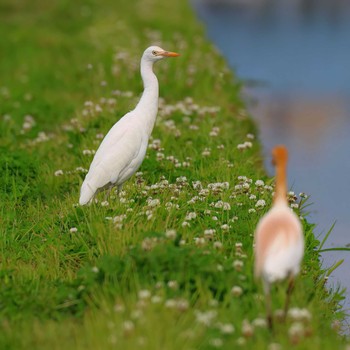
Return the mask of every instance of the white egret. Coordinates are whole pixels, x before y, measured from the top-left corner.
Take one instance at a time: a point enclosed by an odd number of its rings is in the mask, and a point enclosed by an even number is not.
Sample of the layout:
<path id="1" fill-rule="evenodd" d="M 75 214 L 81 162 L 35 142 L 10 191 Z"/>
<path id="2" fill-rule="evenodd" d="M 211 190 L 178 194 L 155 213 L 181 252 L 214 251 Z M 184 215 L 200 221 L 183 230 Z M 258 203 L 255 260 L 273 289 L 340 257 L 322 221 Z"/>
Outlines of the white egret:
<path id="1" fill-rule="evenodd" d="M 304 240 L 302 227 L 299 219 L 295 213 L 289 208 L 287 198 L 287 191 L 286 170 L 288 158 L 288 152 L 285 146 L 277 146 L 272 150 L 273 160 L 276 170 L 276 185 L 273 206 L 265 216 L 260 221 L 257 226 L 255 234 L 255 275 L 262 278 L 266 297 L 267 321 L 271 329 L 273 322 L 272 317 L 270 288 L 272 283 L 281 280 L 288 278 L 289 280 L 284 310 L 286 315 L 289 304 L 290 296 L 294 286 L 294 277 L 298 274 L 303 256 L 304 252 Z"/>
<path id="2" fill-rule="evenodd" d="M 159 88 L 157 78 L 153 71 L 153 64 L 165 57 L 175 57 L 180 55 L 178 53 L 166 51 L 157 46 L 151 46 L 146 49 L 142 56 L 140 65 L 142 78 L 144 86 L 144 91 L 140 100 L 135 108 L 124 116 L 110 129 L 97 150 L 81 188 L 79 203 L 84 205 L 91 201 L 95 194 L 99 191 L 116 186 L 120 189 L 125 181 L 129 179 L 137 170 L 141 164 L 145 156 L 149 139 L 155 123 L 158 109 L 158 102 Z"/>

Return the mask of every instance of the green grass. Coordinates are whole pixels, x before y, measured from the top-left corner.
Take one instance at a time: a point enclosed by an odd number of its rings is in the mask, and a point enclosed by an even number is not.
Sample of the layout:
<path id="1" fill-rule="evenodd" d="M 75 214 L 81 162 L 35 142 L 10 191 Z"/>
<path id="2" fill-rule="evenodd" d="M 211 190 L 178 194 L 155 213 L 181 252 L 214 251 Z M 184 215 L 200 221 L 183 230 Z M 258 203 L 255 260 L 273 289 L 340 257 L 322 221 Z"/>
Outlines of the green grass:
<path id="1" fill-rule="evenodd" d="M 342 349 L 346 343 L 334 327 L 344 317 L 339 305 L 343 295 L 338 288 L 325 290 L 324 276 L 328 273 L 320 268 L 319 244 L 312 232 L 313 226 L 305 220 L 306 254 L 291 307 L 308 309 L 313 319 L 299 321 L 302 331 L 291 336 L 296 321 L 292 319 L 278 325 L 274 336 L 258 324 L 265 314 L 262 288 L 252 277 L 253 256 L 252 251 L 253 232 L 258 220 L 271 204 L 272 179 L 267 178 L 263 168 L 256 128 L 246 113 L 240 97 L 240 82 L 228 69 L 223 59 L 207 41 L 187 2 L 142 1 L 34 1 L 30 2 L 3 0 L 0 5 L 0 85 L 0 210 L 0 267 L 0 349 L 191 349 L 232 348 L 265 349 L 272 343 L 300 349 Z M 158 44 L 167 49 L 180 52 L 182 57 L 157 63 L 156 70 L 160 83 L 161 107 L 146 158 L 138 174 L 126 183 L 120 200 L 113 195 L 103 207 L 104 196 L 99 194 L 97 203 L 86 207 L 77 207 L 80 185 L 92 158 L 86 150 L 97 149 L 100 139 L 119 118 L 134 106 L 143 88 L 137 67 L 141 53 L 149 44 Z M 282 308 L 285 286 L 278 286 L 273 293 L 274 309 Z M 239 150 L 236 145 L 252 141 L 252 148 Z M 260 209 L 254 207 L 258 199 L 264 199 L 267 205 Z M 257 179 L 265 180 L 267 188 L 254 185 Z M 221 187 L 210 185 L 217 182 L 230 184 Z M 64 175 L 54 176 L 59 169 Z M 253 141 L 247 134 L 256 135 Z M 225 209 L 222 202 L 230 204 Z"/>

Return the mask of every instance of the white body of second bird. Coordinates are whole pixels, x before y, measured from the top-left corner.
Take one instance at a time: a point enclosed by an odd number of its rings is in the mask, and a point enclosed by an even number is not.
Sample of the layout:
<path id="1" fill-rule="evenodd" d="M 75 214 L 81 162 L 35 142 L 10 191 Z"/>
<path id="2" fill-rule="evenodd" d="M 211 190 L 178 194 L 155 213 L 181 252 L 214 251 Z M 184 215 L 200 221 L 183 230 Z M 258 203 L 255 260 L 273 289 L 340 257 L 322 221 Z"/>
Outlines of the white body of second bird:
<path id="1" fill-rule="evenodd" d="M 101 190 L 116 186 L 120 189 L 123 183 L 127 180 L 135 173 L 142 163 L 146 153 L 149 139 L 155 123 L 158 109 L 158 102 L 159 88 L 157 78 L 153 71 L 153 64 L 157 61 L 165 57 L 175 57 L 180 54 L 166 51 L 156 46 L 151 46 L 145 50 L 141 59 L 141 74 L 144 86 L 144 91 L 140 100 L 136 107 L 119 120 L 109 131 L 105 137 L 97 150 L 81 188 L 79 203 L 84 205 L 91 201 L 95 194 Z"/>

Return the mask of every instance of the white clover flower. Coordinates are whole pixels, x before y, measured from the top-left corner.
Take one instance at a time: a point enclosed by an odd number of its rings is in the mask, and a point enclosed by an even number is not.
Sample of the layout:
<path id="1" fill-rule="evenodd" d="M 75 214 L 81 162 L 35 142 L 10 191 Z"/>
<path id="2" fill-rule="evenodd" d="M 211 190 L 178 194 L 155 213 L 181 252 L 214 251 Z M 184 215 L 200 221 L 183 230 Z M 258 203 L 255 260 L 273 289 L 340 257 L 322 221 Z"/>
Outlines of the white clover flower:
<path id="1" fill-rule="evenodd" d="M 224 334 L 230 334 L 234 333 L 235 329 L 233 325 L 229 323 L 225 324 L 220 324 L 219 327 L 220 331 Z"/>
<path id="2" fill-rule="evenodd" d="M 267 324 L 266 319 L 262 318 L 257 318 L 252 321 L 252 325 L 255 327 L 259 327 L 263 328 L 267 327 Z"/>
<path id="3" fill-rule="evenodd" d="M 208 305 L 211 307 L 217 307 L 219 303 L 216 299 L 211 299 L 210 301 L 209 299 Z"/>
<path id="4" fill-rule="evenodd" d="M 254 139 L 255 137 L 253 134 L 249 133 L 245 136 L 249 139 Z"/>
<path id="5" fill-rule="evenodd" d="M 258 187 L 263 187 L 265 184 L 263 180 L 256 180 L 255 182 L 255 186 Z"/>
<path id="6" fill-rule="evenodd" d="M 198 215 L 194 212 L 190 212 L 186 215 L 185 220 L 191 221 L 189 220 L 191 220 L 196 218 L 197 216 Z"/>
<path id="7" fill-rule="evenodd" d="M 76 167 L 75 171 L 78 172 L 83 172 L 84 173 L 88 172 L 88 170 L 82 167 Z"/>
<path id="8" fill-rule="evenodd" d="M 218 220 L 217 216 L 213 216 L 212 219 L 214 221 L 218 221 Z"/>
<path id="9" fill-rule="evenodd" d="M 268 350 L 281 350 L 282 348 L 282 347 L 280 344 L 276 343 L 270 343 L 268 346 Z"/>
<path id="10" fill-rule="evenodd" d="M 230 226 L 227 224 L 223 224 L 222 226 L 221 224 L 221 229 L 225 231 L 229 230 Z"/>
<path id="11" fill-rule="evenodd" d="M 232 265 L 236 271 L 241 271 L 244 264 L 243 265 L 243 261 L 239 260 L 235 260 L 233 263 L 233 265 Z"/>
<path id="12" fill-rule="evenodd" d="M 99 271 L 98 267 L 95 266 L 91 268 L 91 271 L 95 273 L 98 273 Z"/>
<path id="13" fill-rule="evenodd" d="M 304 332 L 304 325 L 300 322 L 296 322 L 292 324 L 288 331 L 288 334 L 291 339 L 293 343 L 297 343 L 302 336 L 303 338 Z"/>
<path id="14" fill-rule="evenodd" d="M 220 241 L 215 241 L 213 244 L 213 246 L 214 248 L 220 250 L 218 249 L 222 249 L 223 245 Z"/>
<path id="15" fill-rule="evenodd" d="M 222 208 L 223 206 L 223 201 L 219 200 L 221 201 L 216 202 L 214 206 L 216 208 Z"/>
<path id="16" fill-rule="evenodd" d="M 116 216 L 113 218 L 113 222 L 116 223 L 120 223 L 126 218 L 126 214 L 121 214 L 123 215 Z"/>
<path id="17" fill-rule="evenodd" d="M 195 196 L 188 201 L 186 202 L 189 204 L 193 204 L 197 202 L 199 199 L 200 201 L 200 197 L 199 196 Z"/>
<path id="18" fill-rule="evenodd" d="M 244 187 L 240 184 L 236 185 L 235 185 L 234 189 L 237 191 L 241 191 L 243 188 Z"/>
<path id="19" fill-rule="evenodd" d="M 251 200 L 255 200 L 256 199 L 256 195 L 252 194 L 249 196 L 250 201 Z"/>
<path id="20" fill-rule="evenodd" d="M 178 282 L 175 280 L 171 280 L 169 281 L 168 281 L 167 285 L 170 289 L 174 289 L 174 290 L 178 289 Z"/>
<path id="21" fill-rule="evenodd" d="M 151 292 L 148 290 L 140 290 L 138 293 L 138 295 L 139 299 L 144 300 L 149 299 L 151 296 Z"/>
<path id="22" fill-rule="evenodd" d="M 181 311 L 182 312 L 188 310 L 189 306 L 189 302 L 185 299 L 178 299 L 176 302 L 176 306 L 177 310 Z"/>
<path id="23" fill-rule="evenodd" d="M 231 210 L 231 207 L 229 203 L 225 202 L 224 201 L 222 208 L 225 212 L 226 211 Z"/>
<path id="24" fill-rule="evenodd" d="M 298 209 L 299 208 L 299 204 L 297 203 L 293 203 L 289 206 L 294 209 Z"/>
<path id="25" fill-rule="evenodd" d="M 205 148 L 203 152 L 202 151 L 202 156 L 210 156 L 211 152 L 212 151 L 208 148 Z"/>
<path id="26" fill-rule="evenodd" d="M 194 240 L 196 245 L 199 246 L 203 246 L 207 243 L 206 242 L 205 238 L 201 237 L 195 237 Z"/>
<path id="27" fill-rule="evenodd" d="M 152 295 L 151 302 L 154 304 L 158 304 L 162 302 L 162 297 L 158 296 L 159 295 L 154 295 L 153 297 Z"/>
<path id="28" fill-rule="evenodd" d="M 208 196 L 209 194 L 209 190 L 207 189 L 202 189 L 199 191 L 199 195 L 202 196 Z"/>
<path id="29" fill-rule="evenodd" d="M 167 229 L 169 230 L 166 230 L 165 234 L 166 238 L 173 239 L 177 238 L 176 237 L 176 230 L 172 229 Z"/>
<path id="30" fill-rule="evenodd" d="M 237 286 L 233 286 L 231 290 L 231 294 L 236 297 L 238 297 L 242 295 L 243 291 L 241 287 Z"/>
<path id="31" fill-rule="evenodd" d="M 264 207 L 266 204 L 265 200 L 261 199 L 257 201 L 255 205 L 255 207 L 260 208 Z"/>
<path id="32" fill-rule="evenodd" d="M 201 324 L 208 326 L 210 326 L 212 322 L 216 317 L 217 316 L 217 312 L 215 310 L 211 310 L 202 312 L 197 310 L 195 310 L 196 321 Z"/>
<path id="33" fill-rule="evenodd" d="M 160 200 L 158 199 L 154 199 L 151 198 L 147 199 L 147 205 L 150 207 L 155 207 L 159 205 L 160 204 Z"/>
<path id="34" fill-rule="evenodd" d="M 187 182 L 187 178 L 185 176 L 181 176 L 181 177 L 176 178 L 176 183 L 186 183 Z"/>
<path id="35" fill-rule="evenodd" d="M 102 203 L 101 201 L 101 206 L 106 207 L 104 206 L 109 206 L 109 202 L 107 201 L 103 201 Z"/>
<path id="36" fill-rule="evenodd" d="M 246 339 L 242 337 L 239 337 L 236 341 L 237 345 L 242 346 L 244 346 L 246 343 Z"/>
<path id="37" fill-rule="evenodd" d="M 242 184 L 243 189 L 247 190 L 247 189 L 251 188 L 250 187 L 249 183 L 246 183 Z"/>
<path id="38" fill-rule="evenodd" d="M 250 324 L 248 320 L 243 320 L 242 327 L 242 335 L 247 338 L 252 337 L 254 333 L 254 329 L 252 325 Z"/>
<path id="39" fill-rule="evenodd" d="M 97 113 L 101 113 L 103 110 L 100 105 L 96 104 L 95 106 L 95 110 Z"/>
<path id="40" fill-rule="evenodd" d="M 193 189 L 197 189 L 198 190 L 202 189 L 202 185 L 200 181 L 196 181 L 192 182 Z"/>
<path id="41" fill-rule="evenodd" d="M 54 172 L 55 177 L 56 176 L 60 176 L 64 174 L 63 172 L 64 171 L 60 169 Z"/>
<path id="42" fill-rule="evenodd" d="M 69 231 L 72 233 L 74 233 L 78 232 L 78 229 L 76 227 L 72 227 L 72 229 L 71 227 Z"/>
<path id="43" fill-rule="evenodd" d="M 221 264 L 217 264 L 216 269 L 217 267 L 217 270 L 221 272 L 222 270 L 223 272 L 224 268 Z"/>
<path id="44" fill-rule="evenodd" d="M 210 340 L 210 343 L 213 347 L 218 348 L 223 346 L 223 340 L 219 338 L 214 338 Z"/>
<path id="45" fill-rule="evenodd" d="M 187 227 L 190 226 L 190 223 L 186 221 L 182 222 L 181 226 L 183 227 Z"/>
<path id="46" fill-rule="evenodd" d="M 120 313 L 124 312 L 125 310 L 125 306 L 123 304 L 117 303 L 119 304 L 115 304 L 114 309 L 115 312 Z"/>
<path id="47" fill-rule="evenodd" d="M 123 328 L 125 332 L 129 333 L 133 331 L 135 327 L 133 322 L 130 320 L 128 320 L 123 322 Z"/>
<path id="48" fill-rule="evenodd" d="M 301 321 L 305 320 L 306 321 L 310 321 L 312 317 L 311 313 L 306 309 L 305 308 L 301 309 L 294 307 L 296 308 L 290 308 L 288 311 L 288 317 L 294 321 Z"/>
<path id="49" fill-rule="evenodd" d="M 252 208 L 248 210 L 248 213 L 254 213 L 257 211 L 253 208 Z"/>
<path id="50" fill-rule="evenodd" d="M 216 232 L 216 230 L 214 229 L 206 229 L 204 232 L 205 237 L 211 238 Z"/>

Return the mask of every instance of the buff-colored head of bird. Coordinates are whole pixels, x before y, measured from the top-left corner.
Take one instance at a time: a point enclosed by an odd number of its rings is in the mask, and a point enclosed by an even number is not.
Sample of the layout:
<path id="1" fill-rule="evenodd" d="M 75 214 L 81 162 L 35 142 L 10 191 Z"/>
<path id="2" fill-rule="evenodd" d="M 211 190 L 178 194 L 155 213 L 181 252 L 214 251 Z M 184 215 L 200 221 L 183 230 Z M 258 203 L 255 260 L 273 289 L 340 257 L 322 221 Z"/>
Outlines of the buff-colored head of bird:
<path id="1" fill-rule="evenodd" d="M 281 165 L 285 165 L 287 163 L 288 159 L 288 152 L 287 148 L 283 145 L 277 145 L 279 146 L 275 146 L 272 151 L 272 164 L 275 166 Z"/>

